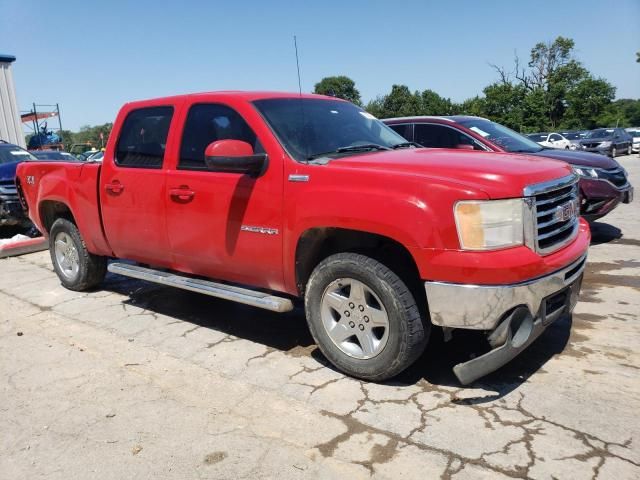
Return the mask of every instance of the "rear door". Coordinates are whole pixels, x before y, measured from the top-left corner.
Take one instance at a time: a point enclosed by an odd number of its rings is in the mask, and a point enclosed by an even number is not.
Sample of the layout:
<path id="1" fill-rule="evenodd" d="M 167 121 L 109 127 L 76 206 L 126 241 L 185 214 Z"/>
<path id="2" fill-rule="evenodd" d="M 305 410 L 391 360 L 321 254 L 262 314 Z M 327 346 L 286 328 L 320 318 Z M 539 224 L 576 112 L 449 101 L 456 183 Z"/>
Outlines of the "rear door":
<path id="1" fill-rule="evenodd" d="M 259 137 L 244 115 L 253 114 L 253 125 L 265 129 L 250 106 L 208 102 L 184 106 L 183 126 L 175 165 L 168 171 L 166 188 L 168 237 L 175 268 L 204 276 L 275 289 L 283 288 L 282 262 L 282 153 L 273 144 L 273 138 Z M 257 178 L 242 174 L 208 170 L 205 164 L 204 151 L 211 142 L 225 139 L 241 140 L 252 145 L 255 153 L 268 153 L 268 165 L 265 172 Z M 241 114 L 238 109 L 243 107 L 245 111 Z"/>
<path id="2" fill-rule="evenodd" d="M 174 116 L 175 105 L 158 105 L 149 107 L 135 108 L 120 114 L 125 116 L 114 147 L 106 151 L 99 183 L 103 222 L 107 239 L 117 257 L 131 259 L 156 265 L 166 265 L 169 258 L 169 248 L 165 216 L 165 206 L 166 176 L 164 164 L 171 123 Z"/>

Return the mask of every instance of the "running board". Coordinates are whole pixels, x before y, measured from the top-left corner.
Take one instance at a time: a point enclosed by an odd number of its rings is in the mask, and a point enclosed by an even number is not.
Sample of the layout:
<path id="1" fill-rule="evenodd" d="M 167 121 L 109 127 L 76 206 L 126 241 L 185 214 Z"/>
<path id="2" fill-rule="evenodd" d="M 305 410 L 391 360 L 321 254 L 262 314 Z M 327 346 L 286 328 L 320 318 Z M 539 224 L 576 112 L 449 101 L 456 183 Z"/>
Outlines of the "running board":
<path id="1" fill-rule="evenodd" d="M 293 310 L 293 304 L 290 299 L 279 297 L 266 293 L 228 285 L 189 277 L 167 272 L 124 263 L 112 263 L 107 266 L 109 272 L 151 282 L 170 286 L 248 305 L 280 313 Z"/>

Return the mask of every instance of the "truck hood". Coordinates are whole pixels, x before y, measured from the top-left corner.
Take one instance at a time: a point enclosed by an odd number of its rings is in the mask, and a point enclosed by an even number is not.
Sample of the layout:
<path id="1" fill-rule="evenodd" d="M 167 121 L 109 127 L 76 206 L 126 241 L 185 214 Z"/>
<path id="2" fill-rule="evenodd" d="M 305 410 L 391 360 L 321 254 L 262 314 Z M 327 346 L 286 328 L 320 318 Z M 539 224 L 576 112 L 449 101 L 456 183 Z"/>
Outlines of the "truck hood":
<path id="1" fill-rule="evenodd" d="M 0 181 L 3 182 L 11 180 L 15 180 L 17 165 L 21 162 L 13 162 L 9 163 L 0 164 Z"/>
<path id="2" fill-rule="evenodd" d="M 575 165 L 601 168 L 608 169 L 619 166 L 616 161 L 607 156 L 595 153 L 554 149 L 544 149 L 538 152 L 527 154 L 539 157 L 545 157 L 564 161 L 570 164 Z"/>
<path id="3" fill-rule="evenodd" d="M 331 168 L 345 168 L 360 170 L 378 171 L 382 174 L 416 175 L 431 179 L 481 190 L 491 198 L 508 198 L 521 197 L 526 186 L 564 177 L 572 173 L 571 167 L 565 163 L 550 159 L 518 154 L 441 149 L 418 148 L 388 151 L 375 152 L 334 159 L 327 166 Z"/>

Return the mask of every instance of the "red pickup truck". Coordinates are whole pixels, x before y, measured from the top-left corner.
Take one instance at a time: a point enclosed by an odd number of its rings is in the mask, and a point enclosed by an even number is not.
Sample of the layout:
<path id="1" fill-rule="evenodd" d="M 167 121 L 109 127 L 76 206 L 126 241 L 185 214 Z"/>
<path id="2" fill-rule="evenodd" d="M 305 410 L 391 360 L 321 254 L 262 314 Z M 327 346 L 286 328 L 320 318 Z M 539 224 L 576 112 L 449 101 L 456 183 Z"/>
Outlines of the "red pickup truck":
<path id="1" fill-rule="evenodd" d="M 414 362 L 426 347 L 432 325 L 444 328 L 447 338 L 454 328 L 486 331 L 487 353 L 453 367 L 458 379 L 465 385 L 506 363 L 538 337 L 548 324 L 571 311 L 577 299 L 590 238 L 588 226 L 578 215 L 577 177 L 566 163 L 505 153 L 420 149 L 357 106 L 331 97 L 274 93 L 219 92 L 170 97 L 125 104 L 119 113 L 102 162 L 24 162 L 18 167 L 17 186 L 31 219 L 49 237 L 52 263 L 64 287 L 80 291 L 98 286 L 107 271 L 198 292 L 278 312 L 293 310 L 295 299 L 303 299 L 310 331 L 326 358 L 345 373 L 375 382 L 393 377 Z"/>

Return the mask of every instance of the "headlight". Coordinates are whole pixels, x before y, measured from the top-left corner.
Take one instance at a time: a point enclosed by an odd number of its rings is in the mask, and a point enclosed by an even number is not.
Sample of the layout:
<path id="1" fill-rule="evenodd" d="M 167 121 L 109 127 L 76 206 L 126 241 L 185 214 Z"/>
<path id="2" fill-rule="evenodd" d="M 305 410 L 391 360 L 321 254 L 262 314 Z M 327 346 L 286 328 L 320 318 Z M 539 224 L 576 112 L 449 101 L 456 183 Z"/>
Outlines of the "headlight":
<path id="1" fill-rule="evenodd" d="M 609 147 L 613 144 L 612 143 L 611 141 L 602 141 L 599 146 L 602 147 Z"/>
<path id="2" fill-rule="evenodd" d="M 574 166 L 573 171 L 577 174 L 582 177 L 589 178 L 598 178 L 598 174 L 596 170 L 596 169 L 590 167 Z"/>
<path id="3" fill-rule="evenodd" d="M 472 201 L 461 201 L 456 203 L 454 210 L 456 225 L 461 248 L 467 250 L 494 250 L 523 244 L 523 215 L 524 203 L 523 199 L 509 199 L 507 200 Z"/>

